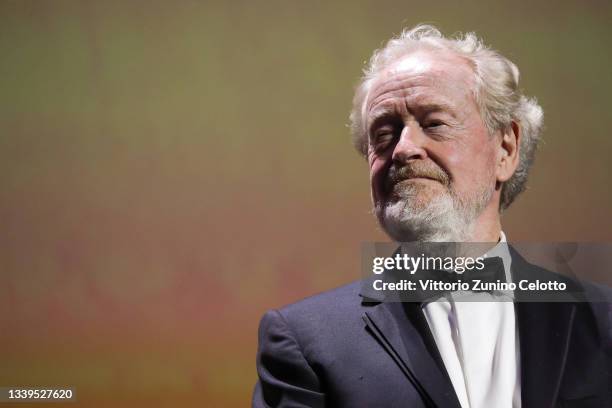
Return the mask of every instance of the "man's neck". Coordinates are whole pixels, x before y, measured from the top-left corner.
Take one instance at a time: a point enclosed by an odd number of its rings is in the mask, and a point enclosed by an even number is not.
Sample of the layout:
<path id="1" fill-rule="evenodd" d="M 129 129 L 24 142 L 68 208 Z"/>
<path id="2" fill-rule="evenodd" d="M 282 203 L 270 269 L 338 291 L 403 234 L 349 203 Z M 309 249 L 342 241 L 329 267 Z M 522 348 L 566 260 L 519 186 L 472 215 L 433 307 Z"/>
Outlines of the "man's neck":
<path id="1" fill-rule="evenodd" d="M 496 206 L 489 205 L 474 221 L 471 226 L 469 235 L 466 240 L 469 242 L 485 242 L 496 243 L 500 240 L 501 232 L 501 222 L 499 213 Z"/>

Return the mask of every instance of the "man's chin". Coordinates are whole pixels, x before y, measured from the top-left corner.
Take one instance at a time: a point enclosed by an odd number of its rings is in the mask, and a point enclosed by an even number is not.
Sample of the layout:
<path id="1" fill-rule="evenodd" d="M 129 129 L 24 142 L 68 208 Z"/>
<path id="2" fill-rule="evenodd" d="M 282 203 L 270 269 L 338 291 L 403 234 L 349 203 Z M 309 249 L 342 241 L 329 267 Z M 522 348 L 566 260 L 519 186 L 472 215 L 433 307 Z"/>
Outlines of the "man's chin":
<path id="1" fill-rule="evenodd" d="M 384 208 L 377 208 L 376 213 L 379 223 L 386 233 L 395 241 L 404 242 L 420 241 L 427 242 L 442 242 L 459 241 L 463 236 L 463 226 L 450 201 L 443 199 L 436 200 L 402 201 L 389 202 Z"/>
<path id="2" fill-rule="evenodd" d="M 412 215 L 416 217 L 421 217 L 427 210 L 432 208 L 432 206 L 437 206 L 440 201 L 440 197 L 436 196 L 425 196 L 421 194 L 421 195 L 415 197 L 413 196 L 405 197 L 407 196 L 396 196 L 390 197 L 390 199 L 385 206 L 385 213 L 394 212 L 408 218 Z"/>
<path id="3" fill-rule="evenodd" d="M 401 202 L 406 202 L 408 206 L 418 211 L 421 208 L 425 208 L 433 202 L 444 198 L 444 187 L 439 181 L 428 178 L 412 178 L 396 183 L 391 190 L 388 198 L 387 205 L 392 205 Z"/>
<path id="4" fill-rule="evenodd" d="M 388 236 L 396 242 L 445 242 L 456 241 L 455 235 L 452 231 L 448 231 L 438 228 L 436 229 L 432 228 L 428 225 L 424 225 L 419 223 L 401 222 L 386 219 L 381 224 Z"/>

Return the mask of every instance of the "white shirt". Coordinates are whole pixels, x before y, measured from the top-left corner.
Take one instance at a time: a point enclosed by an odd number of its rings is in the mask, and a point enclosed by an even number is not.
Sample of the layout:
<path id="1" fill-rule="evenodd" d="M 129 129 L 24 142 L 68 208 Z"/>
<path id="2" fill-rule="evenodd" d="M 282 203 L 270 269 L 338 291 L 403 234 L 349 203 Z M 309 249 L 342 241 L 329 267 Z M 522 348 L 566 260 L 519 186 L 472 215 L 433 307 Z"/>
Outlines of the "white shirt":
<path id="1" fill-rule="evenodd" d="M 520 373 L 520 353 L 514 306 L 512 300 L 501 301 L 505 295 L 485 292 L 456 292 L 424 306 L 423 310 L 436 343 L 462 408 L 521 408 Z M 487 253 L 484 257 L 501 257 L 503 261 L 507 282 L 511 282 L 510 268 L 511 258 L 503 231 L 499 243 Z M 469 296 L 472 301 L 457 301 L 463 296 Z"/>

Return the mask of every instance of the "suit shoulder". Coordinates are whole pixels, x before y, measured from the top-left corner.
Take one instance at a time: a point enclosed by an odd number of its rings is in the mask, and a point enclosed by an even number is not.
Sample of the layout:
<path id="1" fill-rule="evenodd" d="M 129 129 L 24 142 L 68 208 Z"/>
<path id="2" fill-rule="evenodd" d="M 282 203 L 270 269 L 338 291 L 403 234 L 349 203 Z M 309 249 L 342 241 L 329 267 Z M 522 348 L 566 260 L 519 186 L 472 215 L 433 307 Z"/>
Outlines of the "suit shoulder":
<path id="1" fill-rule="evenodd" d="M 348 324 L 357 324 L 362 323 L 361 317 L 363 313 L 362 298 L 359 294 L 361 287 L 361 280 L 314 295 L 277 309 L 277 311 L 289 327 L 297 334 L 302 334 L 310 332 L 321 334 L 325 331 L 335 328 L 344 327 Z"/>
<path id="2" fill-rule="evenodd" d="M 297 313 L 310 312 L 325 310 L 335 307 L 341 307 L 349 305 L 358 305 L 361 301 L 359 294 L 361 287 L 361 281 L 356 281 L 351 283 L 310 296 L 296 302 L 287 305 L 277 310 L 282 314 L 289 317 Z"/>
<path id="3" fill-rule="evenodd" d="M 362 302 L 362 298 L 359 294 L 361 287 L 361 281 L 357 281 L 319 294 L 311 296 L 268 313 L 268 318 L 273 320 L 276 326 L 282 326 L 282 331 L 295 340 L 308 362 L 325 361 L 335 358 L 343 352 L 339 348 L 346 349 L 346 343 L 338 339 L 353 338 L 361 334 L 364 330 L 363 313 L 369 305 Z"/>

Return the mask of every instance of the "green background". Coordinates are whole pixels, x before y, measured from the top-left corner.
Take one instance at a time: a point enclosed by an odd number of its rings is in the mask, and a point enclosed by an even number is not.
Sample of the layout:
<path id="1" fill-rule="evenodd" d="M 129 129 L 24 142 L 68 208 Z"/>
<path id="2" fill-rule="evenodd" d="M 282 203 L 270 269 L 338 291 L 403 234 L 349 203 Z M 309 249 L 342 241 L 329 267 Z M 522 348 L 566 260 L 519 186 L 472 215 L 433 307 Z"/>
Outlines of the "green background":
<path id="1" fill-rule="evenodd" d="M 0 1 L 0 386 L 73 386 L 82 407 L 247 406 L 254 383 L 258 320 L 264 311 L 358 278 L 361 242 L 385 239 L 370 213 L 367 164 L 352 149 L 347 125 L 352 93 L 364 61 L 393 34 L 422 21 L 436 24 L 445 32 L 474 31 L 520 66 L 525 93 L 536 96 L 545 109 L 545 139 L 530 180 L 530 188 L 504 216 L 504 229 L 511 241 L 603 241 L 612 239 L 610 174 L 612 170 L 610 124 L 612 10 L 610 1 L 417 2 L 384 0 L 319 2 L 265 1 L 192 2 L 188 1 Z"/>

